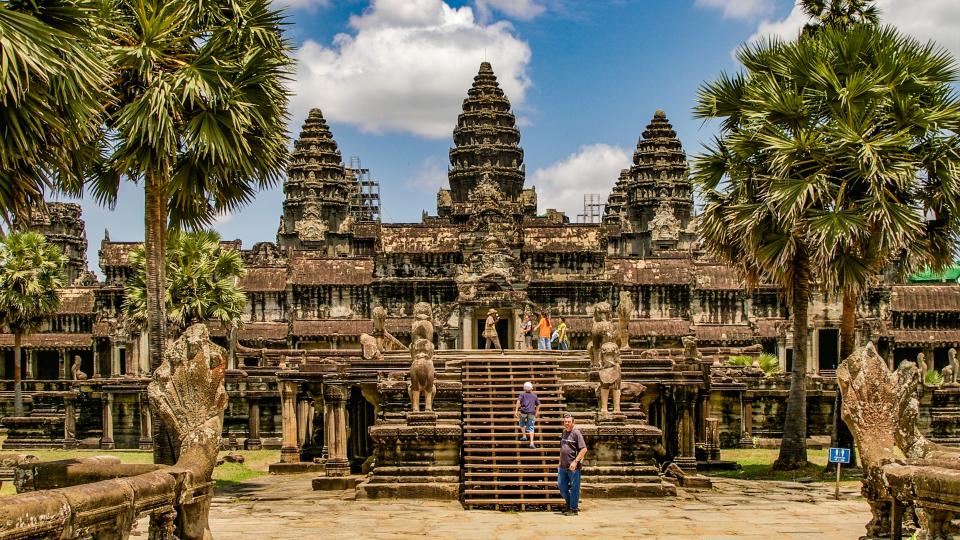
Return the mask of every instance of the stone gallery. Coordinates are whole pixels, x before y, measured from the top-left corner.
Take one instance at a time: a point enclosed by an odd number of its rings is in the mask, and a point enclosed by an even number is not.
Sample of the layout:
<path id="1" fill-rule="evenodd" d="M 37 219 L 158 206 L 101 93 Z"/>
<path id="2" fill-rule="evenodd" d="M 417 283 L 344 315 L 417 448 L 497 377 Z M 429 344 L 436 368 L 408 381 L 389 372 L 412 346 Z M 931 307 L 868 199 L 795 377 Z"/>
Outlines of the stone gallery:
<path id="1" fill-rule="evenodd" d="M 655 112 L 607 199 L 602 223 L 572 223 L 563 213 L 538 207 L 536 190 L 525 185 L 525 166 L 516 119 L 489 63 L 483 62 L 468 91 L 453 134 L 447 187 L 436 194 L 436 213 L 417 223 L 383 223 L 369 203 L 361 171 L 347 166 L 320 109 L 311 110 L 296 141 L 284 185 L 285 196 L 276 241 L 245 248 L 239 239 L 224 244 L 241 252 L 248 270 L 239 283 L 248 298 L 242 326 L 235 330 L 212 322 L 190 332 L 207 335 L 223 349 L 222 380 L 228 401 L 211 402 L 200 414 L 206 421 L 225 407 L 222 419 L 203 428 L 221 430 L 225 446 L 277 450 L 273 472 L 316 471 L 315 489 L 354 488 L 364 497 L 429 497 L 461 501 L 467 507 L 545 507 L 562 505 L 554 483 L 561 417 L 571 412 L 592 450 L 584 469 L 583 488 L 587 496 L 672 496 L 678 485 L 709 487 L 699 468 L 723 466 L 721 451 L 781 437 L 789 378 L 759 369 L 760 355 L 774 356 L 782 374 L 791 370 L 793 337 L 781 291 L 767 284 L 747 289 L 732 269 L 708 258 L 700 247 L 686 155 L 663 110 Z M 113 242 L 106 233 L 98 249 L 103 282 L 86 269 L 87 236 L 78 205 L 51 203 L 26 225 L 61 246 L 70 261 L 59 313 L 23 342 L 26 415 L 12 417 L 13 335 L 0 334 L 0 425 L 8 430 L 4 448 L 152 448 L 153 428 L 148 403 L 162 398 L 151 385 L 145 338 L 124 321 L 121 308 L 134 243 Z M 947 382 L 924 393 L 917 405 L 917 427 L 931 442 L 956 443 L 960 396 L 954 347 L 960 346 L 960 285 L 877 282 L 858 306 L 858 340 L 887 366 L 918 358 L 922 370 L 946 368 Z M 810 303 L 809 437 L 829 442 L 838 383 L 840 302 L 819 294 Z M 525 351 L 521 322 L 542 313 L 567 322 L 571 346 L 569 351 Z M 517 391 L 531 380 L 543 404 L 536 449 L 518 443 L 512 413 Z M 500 315 L 495 327 L 504 351 L 482 350 L 487 316 L 492 308 Z M 198 487 L 210 480 L 205 461 L 192 476 Z M 156 482 L 165 482 L 169 471 L 157 470 Z M 199 487 L 197 512 L 205 512 Z M 158 524 L 171 517 L 157 510 Z M 178 347 L 190 349 L 188 334 Z"/>

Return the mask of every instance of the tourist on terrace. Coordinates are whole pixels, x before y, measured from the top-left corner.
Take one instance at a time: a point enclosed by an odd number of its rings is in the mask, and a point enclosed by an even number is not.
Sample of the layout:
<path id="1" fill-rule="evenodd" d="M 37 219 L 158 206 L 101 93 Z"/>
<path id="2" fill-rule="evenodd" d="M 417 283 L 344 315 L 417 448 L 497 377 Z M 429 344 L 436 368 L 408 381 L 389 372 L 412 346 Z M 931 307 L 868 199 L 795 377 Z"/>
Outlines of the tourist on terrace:
<path id="1" fill-rule="evenodd" d="M 536 447 L 534 440 L 535 430 L 535 422 L 538 415 L 541 403 L 536 393 L 533 392 L 533 383 L 528 381 L 523 384 L 523 392 L 519 394 L 516 404 L 515 403 L 514 418 L 518 421 L 518 425 L 520 432 L 520 441 L 529 441 L 529 447 L 535 449 Z"/>
<path id="2" fill-rule="evenodd" d="M 486 349 L 499 348 L 502 355 L 504 352 L 499 340 L 497 330 L 498 312 L 492 308 L 488 310 L 488 316 L 485 321 L 484 336 L 486 341 L 485 346 Z"/>
<path id="3" fill-rule="evenodd" d="M 532 338 L 533 324 L 531 318 L 530 312 L 525 312 L 521 328 L 525 346 L 524 350 L 532 350 Z"/>
<path id="4" fill-rule="evenodd" d="M 575 427 L 573 416 L 569 413 L 565 413 L 563 420 L 564 431 L 561 436 L 561 445 L 560 460 L 558 470 L 558 487 L 566 505 L 563 515 L 575 515 L 579 513 L 579 508 L 581 473 L 581 464 L 587 450 L 584 438 L 580 430 Z"/>
<path id="5" fill-rule="evenodd" d="M 551 350 L 551 344 L 552 326 L 545 312 L 541 312 L 539 321 L 537 326 L 539 339 L 538 344 L 540 350 Z"/>
<path id="6" fill-rule="evenodd" d="M 560 317 L 560 323 L 557 327 L 555 332 L 557 336 L 558 344 L 558 349 L 564 351 L 569 350 L 569 344 L 568 327 L 564 317 Z"/>

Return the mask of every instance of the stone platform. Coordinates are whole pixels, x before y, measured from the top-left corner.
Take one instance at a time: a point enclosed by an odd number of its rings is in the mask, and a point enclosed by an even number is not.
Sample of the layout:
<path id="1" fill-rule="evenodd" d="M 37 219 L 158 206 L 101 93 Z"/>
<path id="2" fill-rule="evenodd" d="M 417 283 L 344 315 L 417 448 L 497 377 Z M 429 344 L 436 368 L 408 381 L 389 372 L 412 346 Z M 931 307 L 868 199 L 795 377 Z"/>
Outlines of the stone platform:
<path id="1" fill-rule="evenodd" d="M 368 481 L 358 485 L 358 496 L 366 498 L 400 498 L 458 500 L 460 493 L 460 449 L 462 438 L 462 430 L 459 425 L 438 423 L 435 414 L 409 414 L 408 424 L 385 424 L 372 426 L 369 433 L 376 443 L 376 464 Z"/>

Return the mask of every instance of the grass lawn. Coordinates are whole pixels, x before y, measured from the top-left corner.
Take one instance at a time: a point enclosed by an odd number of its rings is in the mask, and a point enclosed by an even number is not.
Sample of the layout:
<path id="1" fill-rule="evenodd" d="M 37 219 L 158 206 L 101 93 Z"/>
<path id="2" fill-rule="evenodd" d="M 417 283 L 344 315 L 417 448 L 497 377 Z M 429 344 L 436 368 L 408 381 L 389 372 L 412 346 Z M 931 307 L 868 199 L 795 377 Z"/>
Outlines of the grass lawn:
<path id="1" fill-rule="evenodd" d="M 215 468 L 213 476 L 218 488 L 237 484 L 246 480 L 268 474 L 268 465 L 279 460 L 279 450 L 242 451 L 235 451 L 244 456 L 245 460 L 244 464 L 226 463 Z M 148 451 L 130 450 L 76 450 L 70 451 L 37 449 L 35 450 L 11 450 L 7 452 L 29 454 L 37 456 L 41 461 L 47 461 L 104 455 L 114 456 L 120 459 L 122 463 L 137 464 L 153 463 L 152 453 Z M 4 482 L 0 490 L 0 497 L 16 494 L 12 482 Z M 0 446 L 4 437 L 0 436 Z M 222 457 L 227 452 L 220 452 Z"/>
<path id="2" fill-rule="evenodd" d="M 827 470 L 828 454 L 828 449 L 808 449 L 808 459 L 811 464 L 805 468 L 795 471 L 773 471 L 772 466 L 779 454 L 779 449 L 723 449 L 720 456 L 724 460 L 735 461 L 740 464 L 742 470 L 734 471 L 712 471 L 704 473 L 710 476 L 756 480 L 772 480 L 791 481 L 804 480 L 821 482 L 822 481 L 835 481 L 835 464 Z M 842 475 L 841 479 L 844 485 L 852 485 L 859 482 L 862 476 L 859 470 L 841 469 Z"/>

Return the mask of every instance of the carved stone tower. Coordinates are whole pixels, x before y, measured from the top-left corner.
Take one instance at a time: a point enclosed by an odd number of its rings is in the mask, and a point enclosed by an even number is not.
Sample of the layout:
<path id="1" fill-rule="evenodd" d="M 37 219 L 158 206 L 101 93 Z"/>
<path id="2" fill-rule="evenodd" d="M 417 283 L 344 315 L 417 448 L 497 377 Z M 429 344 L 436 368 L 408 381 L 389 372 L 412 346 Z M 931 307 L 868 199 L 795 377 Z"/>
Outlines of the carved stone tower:
<path id="1" fill-rule="evenodd" d="M 277 236 L 278 246 L 325 251 L 331 256 L 349 250 L 349 239 L 352 220 L 349 215 L 349 207 L 356 182 L 346 173 L 337 144 L 320 110 L 315 108 L 311 110 L 295 143 L 284 186 L 283 214 Z"/>
<path id="2" fill-rule="evenodd" d="M 438 214 L 442 217 L 452 217 L 455 222 L 464 222 L 472 212 L 477 196 L 471 197 L 471 193 L 482 184 L 486 185 L 485 190 L 491 193 L 495 191 L 510 208 L 509 212 L 519 214 L 536 214 L 536 196 L 533 190 L 524 190 L 525 167 L 523 163 L 523 149 L 519 146 L 520 135 L 509 101 L 500 87 L 490 64 L 483 61 L 463 104 L 463 111 L 458 118 L 458 124 L 454 131 L 454 148 L 450 149 L 449 190 L 441 190 L 438 195 Z"/>
<path id="3" fill-rule="evenodd" d="M 67 263 L 64 269 L 64 283 L 68 286 L 78 283 L 78 277 L 81 283 L 95 279 L 87 270 L 87 249 L 88 245 L 85 229 L 85 224 L 82 218 L 82 210 L 79 204 L 71 203 L 48 202 L 44 208 L 38 207 L 31 208 L 28 223 L 15 223 L 15 228 L 33 231 L 43 234 L 49 242 L 58 246 L 67 258 Z"/>
<path id="4" fill-rule="evenodd" d="M 604 222 L 610 224 L 619 222 L 620 234 L 610 244 L 612 251 L 617 254 L 646 256 L 663 255 L 689 250 L 695 241 L 692 188 L 689 177 L 685 153 L 676 134 L 663 111 L 658 110 L 638 141 L 631 169 L 621 176 L 610 195 L 608 209 Z"/>

